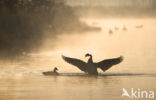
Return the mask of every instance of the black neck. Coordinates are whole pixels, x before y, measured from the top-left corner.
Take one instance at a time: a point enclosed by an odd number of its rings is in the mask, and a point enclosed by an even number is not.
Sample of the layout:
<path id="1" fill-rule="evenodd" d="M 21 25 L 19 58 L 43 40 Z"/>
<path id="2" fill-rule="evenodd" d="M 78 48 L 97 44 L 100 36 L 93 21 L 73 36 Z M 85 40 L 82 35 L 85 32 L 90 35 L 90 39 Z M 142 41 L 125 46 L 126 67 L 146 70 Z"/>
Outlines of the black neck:
<path id="1" fill-rule="evenodd" d="M 88 58 L 88 63 L 93 63 L 92 56 L 91 54 L 89 60 Z"/>
<path id="2" fill-rule="evenodd" d="M 56 70 L 55 70 L 52 72 L 56 72 Z"/>

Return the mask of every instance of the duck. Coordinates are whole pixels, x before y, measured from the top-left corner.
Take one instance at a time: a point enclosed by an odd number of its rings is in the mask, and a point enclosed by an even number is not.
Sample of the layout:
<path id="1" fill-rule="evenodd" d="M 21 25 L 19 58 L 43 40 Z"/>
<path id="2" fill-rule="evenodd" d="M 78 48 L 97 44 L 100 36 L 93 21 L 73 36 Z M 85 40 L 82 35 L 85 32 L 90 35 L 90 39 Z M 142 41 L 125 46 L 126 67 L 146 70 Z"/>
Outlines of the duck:
<path id="1" fill-rule="evenodd" d="M 57 73 L 58 68 L 56 67 L 52 70 L 54 71 L 41 72 L 45 75 L 59 75 L 58 71 Z"/>
<path id="2" fill-rule="evenodd" d="M 86 62 L 76 58 L 67 57 L 63 55 L 62 56 L 63 60 L 70 64 L 74 65 L 75 66 L 82 71 L 90 75 L 98 75 L 98 71 L 97 69 L 99 68 L 104 72 L 109 69 L 114 65 L 121 63 L 123 60 L 123 56 L 118 57 L 116 58 L 106 59 L 99 62 L 93 62 L 93 61 L 92 57 L 93 58 L 91 54 L 88 53 L 84 56 L 89 58 L 88 61 L 89 62 Z"/>

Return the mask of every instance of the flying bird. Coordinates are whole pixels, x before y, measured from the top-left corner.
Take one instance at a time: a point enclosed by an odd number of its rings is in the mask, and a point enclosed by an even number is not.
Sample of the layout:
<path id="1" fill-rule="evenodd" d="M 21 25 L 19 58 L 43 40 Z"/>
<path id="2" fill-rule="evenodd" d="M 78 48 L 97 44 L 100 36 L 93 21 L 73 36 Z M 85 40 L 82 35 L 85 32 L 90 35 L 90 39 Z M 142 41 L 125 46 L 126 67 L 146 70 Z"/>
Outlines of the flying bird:
<path id="1" fill-rule="evenodd" d="M 67 57 L 62 55 L 62 58 L 67 62 L 70 64 L 74 65 L 75 66 L 81 70 L 82 71 L 87 73 L 91 75 L 98 75 L 97 67 L 98 68 L 100 68 L 103 72 L 104 70 L 104 72 L 110 68 L 114 65 L 119 64 L 121 61 L 122 63 L 123 58 L 122 56 L 115 58 L 110 59 L 106 59 L 96 63 L 97 62 L 93 62 L 92 57 L 92 55 L 88 53 L 84 56 L 87 57 L 89 57 L 88 62 L 85 62 L 79 59 Z"/>

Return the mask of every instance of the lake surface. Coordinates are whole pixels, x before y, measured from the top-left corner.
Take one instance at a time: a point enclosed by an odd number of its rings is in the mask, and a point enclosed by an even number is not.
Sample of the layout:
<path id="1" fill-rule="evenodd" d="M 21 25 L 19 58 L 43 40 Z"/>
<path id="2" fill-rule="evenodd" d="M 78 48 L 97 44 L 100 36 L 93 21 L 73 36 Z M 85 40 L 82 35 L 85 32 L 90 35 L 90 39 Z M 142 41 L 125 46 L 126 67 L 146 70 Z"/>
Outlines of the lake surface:
<path id="1" fill-rule="evenodd" d="M 0 65 L 1 68 L 0 73 L 0 100 L 127 100 L 132 99 L 127 97 L 121 97 L 122 93 L 123 93 L 122 88 L 125 88 L 129 93 L 133 87 L 137 91 L 138 89 L 143 90 L 156 92 L 156 52 L 156 27 L 156 19 L 116 19 L 85 19 L 85 18 L 81 20 L 91 26 L 101 27 L 103 29 L 101 31 L 97 31 L 89 32 L 78 34 L 63 34 L 57 37 L 56 43 L 52 44 L 49 43 L 49 40 L 45 41 L 39 53 L 26 54 L 27 57 L 21 57 L 18 61 L 14 62 L 1 62 Z M 105 73 L 99 70 L 100 74 L 99 76 L 89 76 L 83 73 L 73 66 L 68 64 L 62 60 L 61 55 L 78 58 L 79 58 L 87 62 L 87 58 L 83 58 L 86 53 L 91 53 L 95 62 L 105 59 L 110 58 L 117 57 L 121 55 L 124 56 L 124 60 L 122 63 L 115 66 L 110 69 Z M 42 72 L 51 70 L 57 65 L 61 76 L 46 76 L 42 75 Z M 112 33 L 109 33 L 109 30 L 112 30 Z M 50 46 L 54 44 L 55 48 Z M 139 28 L 136 26 L 143 26 Z M 127 29 L 122 29 L 125 27 Z M 141 99 L 145 100 L 146 98 Z M 117 27 L 117 29 L 114 28 Z"/>

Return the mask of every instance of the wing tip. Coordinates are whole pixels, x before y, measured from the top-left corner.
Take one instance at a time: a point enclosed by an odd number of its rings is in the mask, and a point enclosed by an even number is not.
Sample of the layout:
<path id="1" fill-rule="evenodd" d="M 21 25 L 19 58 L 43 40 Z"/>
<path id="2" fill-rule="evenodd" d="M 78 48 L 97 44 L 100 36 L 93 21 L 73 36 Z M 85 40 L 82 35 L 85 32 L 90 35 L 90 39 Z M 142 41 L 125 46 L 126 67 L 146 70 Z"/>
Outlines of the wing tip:
<path id="1" fill-rule="evenodd" d="M 122 56 L 119 57 L 120 61 L 123 61 L 124 57 Z"/>
<path id="2" fill-rule="evenodd" d="M 66 57 L 63 55 L 60 56 L 65 60 Z"/>

